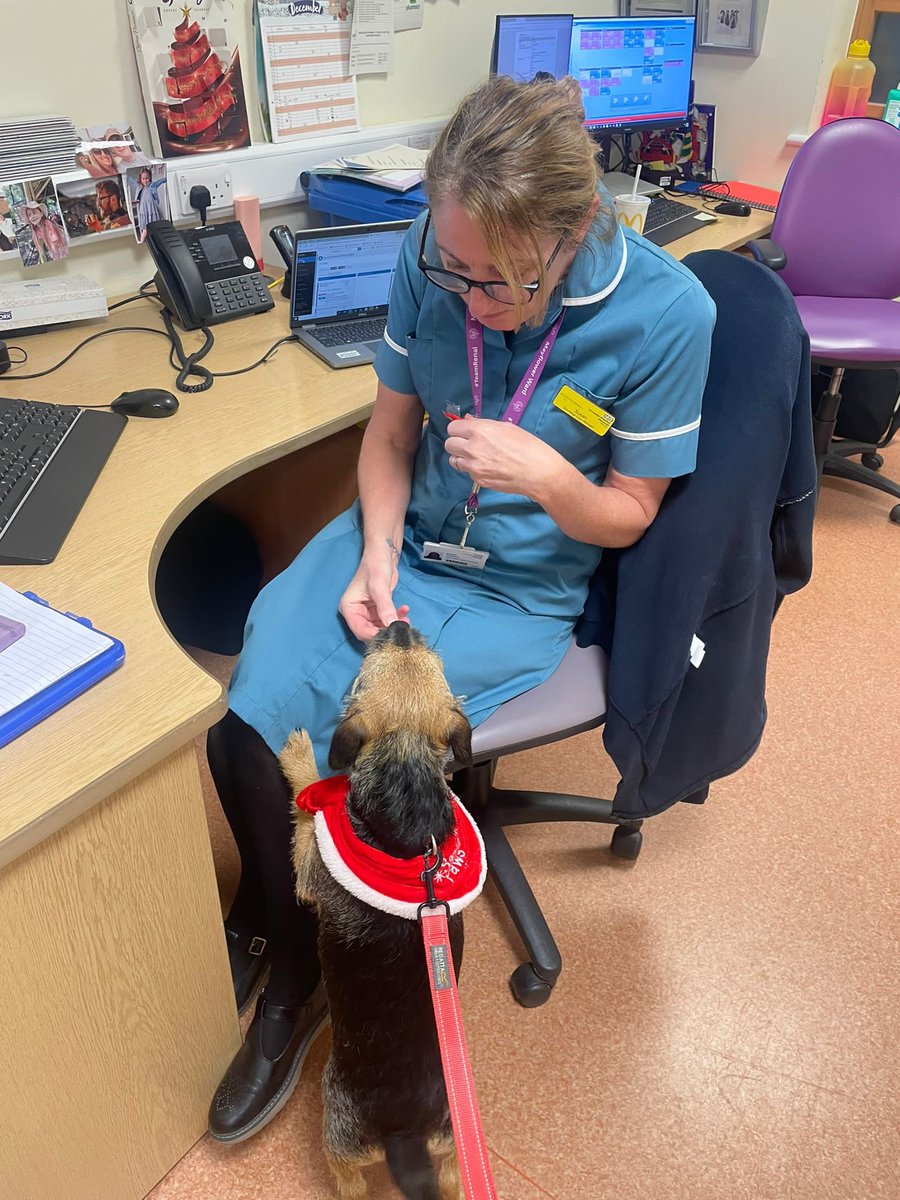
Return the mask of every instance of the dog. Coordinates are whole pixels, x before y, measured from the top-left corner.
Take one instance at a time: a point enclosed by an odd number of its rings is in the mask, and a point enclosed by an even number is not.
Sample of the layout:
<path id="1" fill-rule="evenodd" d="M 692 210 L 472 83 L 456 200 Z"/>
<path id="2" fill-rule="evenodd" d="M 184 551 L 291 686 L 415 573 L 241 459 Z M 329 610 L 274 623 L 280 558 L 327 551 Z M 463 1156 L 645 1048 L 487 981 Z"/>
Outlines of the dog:
<path id="1" fill-rule="evenodd" d="M 362 1169 L 382 1159 L 406 1200 L 463 1200 L 419 922 L 371 907 L 338 883 L 327 866 L 309 814 L 297 808 L 293 849 L 298 898 L 316 908 L 319 925 L 319 953 L 330 1010 L 333 1046 L 323 1075 L 324 1151 L 341 1200 L 361 1200 L 368 1192 Z M 416 871 L 421 870 L 426 849 L 455 835 L 466 814 L 454 816 L 444 770 L 448 751 L 458 763 L 471 763 L 471 727 L 445 680 L 441 661 L 415 629 L 398 620 L 371 640 L 330 747 L 329 767 L 350 779 L 339 791 L 353 832 L 365 844 L 395 859 L 417 860 Z M 293 732 L 280 756 L 282 769 L 294 792 L 301 792 L 318 779 L 310 741 L 305 732 Z M 458 975 L 463 952 L 463 920 L 458 912 L 449 919 L 451 952 Z"/>

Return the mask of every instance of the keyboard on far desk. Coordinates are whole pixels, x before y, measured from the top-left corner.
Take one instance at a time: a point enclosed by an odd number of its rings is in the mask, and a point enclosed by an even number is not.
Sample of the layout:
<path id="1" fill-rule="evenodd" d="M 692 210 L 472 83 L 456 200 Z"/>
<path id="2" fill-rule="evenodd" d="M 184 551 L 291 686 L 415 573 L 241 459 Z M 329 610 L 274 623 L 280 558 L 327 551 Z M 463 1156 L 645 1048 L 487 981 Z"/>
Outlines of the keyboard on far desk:
<path id="1" fill-rule="evenodd" d="M 645 234 L 650 232 L 679 218 L 689 215 L 696 215 L 697 209 L 680 202 L 657 196 L 651 199 L 644 229 Z"/>
<path id="2" fill-rule="evenodd" d="M 53 561 L 128 420 L 120 414 L 38 402 L 0 398 L 0 565 L 41 564 Z"/>
<path id="3" fill-rule="evenodd" d="M 327 346 L 347 345 L 364 342 L 376 342 L 382 339 L 386 326 L 386 318 L 375 318 L 331 325 L 316 325 L 315 336 L 318 341 Z"/>

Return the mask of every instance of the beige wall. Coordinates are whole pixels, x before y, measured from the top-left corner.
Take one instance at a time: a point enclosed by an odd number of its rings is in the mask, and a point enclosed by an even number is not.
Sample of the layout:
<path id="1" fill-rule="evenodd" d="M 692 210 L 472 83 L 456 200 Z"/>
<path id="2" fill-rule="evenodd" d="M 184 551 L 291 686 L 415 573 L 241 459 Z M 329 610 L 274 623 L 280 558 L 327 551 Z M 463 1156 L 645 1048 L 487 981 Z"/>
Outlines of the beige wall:
<path id="1" fill-rule="evenodd" d="M 793 153 L 784 143 L 789 134 L 812 129 L 832 61 L 844 50 L 856 0 L 771 0 L 762 55 L 757 60 L 711 54 L 697 55 L 697 99 L 718 104 L 717 161 L 720 174 L 777 186 Z M 145 137 L 147 131 L 123 0 L 53 0 L 35 44 L 32 26 L 6 22 L 0 44 L 0 110 L 5 115 L 29 115 L 45 112 L 64 112 L 78 124 L 97 124 L 126 116 Z M 588 11 L 599 16 L 616 12 L 616 0 L 426 0 L 424 28 L 397 36 L 395 71 L 389 76 L 374 76 L 359 80 L 362 124 L 371 125 L 448 114 L 462 94 L 487 74 L 494 17 L 499 13 Z M 147 253 L 125 237 L 108 239 L 95 248 L 75 250 L 67 262 L 47 271 L 81 271 L 104 285 L 111 294 L 129 291 L 151 274 Z M 244 15 L 244 67 L 255 137 L 260 135 L 250 49 L 249 0 L 235 0 L 236 10 Z M 0 259 L 0 279 L 23 276 L 15 258 Z M 265 226 L 292 219 L 291 208 L 266 209 Z M 0 0 L 3 9 L 14 0 Z"/>

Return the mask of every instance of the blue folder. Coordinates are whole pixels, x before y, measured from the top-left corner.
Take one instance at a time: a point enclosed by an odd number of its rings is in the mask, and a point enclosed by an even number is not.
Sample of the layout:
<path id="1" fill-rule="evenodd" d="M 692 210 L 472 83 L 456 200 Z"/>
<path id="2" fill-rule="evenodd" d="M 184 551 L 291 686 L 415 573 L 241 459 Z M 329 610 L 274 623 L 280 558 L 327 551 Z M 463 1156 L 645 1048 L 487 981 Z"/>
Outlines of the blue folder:
<path id="1" fill-rule="evenodd" d="M 112 644 L 88 662 L 64 676 L 35 696 L 12 709 L 0 718 L 0 747 L 11 741 L 73 699 L 120 666 L 125 656 L 125 648 L 121 641 L 111 638 Z M 67 612 L 62 615 L 92 629 L 93 625 L 85 618 Z M 45 607 L 51 607 L 35 593 L 24 592 L 23 597 Z"/>

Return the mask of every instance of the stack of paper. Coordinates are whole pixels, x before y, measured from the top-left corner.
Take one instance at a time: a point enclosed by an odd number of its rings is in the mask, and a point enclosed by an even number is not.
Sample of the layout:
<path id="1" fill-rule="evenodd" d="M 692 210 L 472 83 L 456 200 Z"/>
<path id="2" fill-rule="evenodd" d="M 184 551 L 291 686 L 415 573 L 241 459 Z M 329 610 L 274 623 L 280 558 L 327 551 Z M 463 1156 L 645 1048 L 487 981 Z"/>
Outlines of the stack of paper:
<path id="1" fill-rule="evenodd" d="M 81 141 L 72 122 L 66 117 L 51 115 L 28 118 L 0 120 L 0 180 L 9 181 L 37 178 L 74 171 L 75 167 L 75 153 Z"/>
<path id="2" fill-rule="evenodd" d="M 401 144 L 396 144 L 379 150 L 355 155 L 339 157 L 312 169 L 312 173 L 348 176 L 397 191 L 407 191 L 422 181 L 428 151 Z"/>

